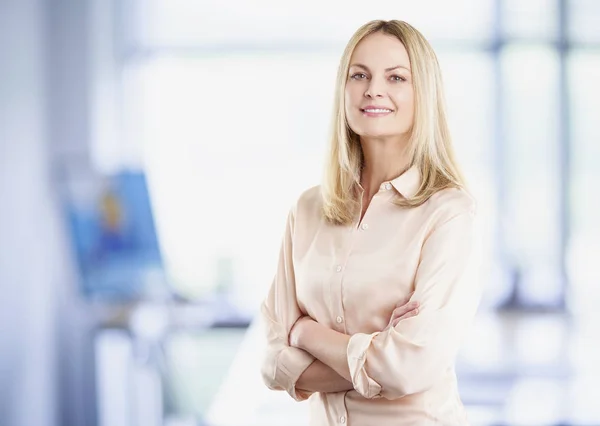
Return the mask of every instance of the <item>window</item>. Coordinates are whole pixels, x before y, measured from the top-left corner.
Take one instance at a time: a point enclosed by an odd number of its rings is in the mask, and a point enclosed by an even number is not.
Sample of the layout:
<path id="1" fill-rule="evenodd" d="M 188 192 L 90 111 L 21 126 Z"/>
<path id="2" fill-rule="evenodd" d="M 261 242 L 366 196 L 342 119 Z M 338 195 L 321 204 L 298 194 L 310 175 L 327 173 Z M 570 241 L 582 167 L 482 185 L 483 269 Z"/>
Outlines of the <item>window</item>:
<path id="1" fill-rule="evenodd" d="M 519 289 L 521 300 L 529 305 L 557 305 L 562 299 L 562 286 L 560 270 L 560 207 L 559 186 L 561 177 L 559 172 L 558 83 L 558 54 L 552 49 L 544 45 L 518 45 L 507 45 L 501 55 L 502 64 L 503 112 L 506 120 L 502 143 L 505 147 L 507 196 L 503 212 L 507 225 L 510 260 L 521 285 Z"/>
<path id="2" fill-rule="evenodd" d="M 569 83 L 571 90 L 570 107 L 570 119 L 572 123 L 572 157 L 571 161 L 570 208 L 572 215 L 571 226 L 572 236 L 568 254 L 569 271 L 572 282 L 572 307 L 579 312 L 596 312 L 600 298 L 600 290 L 597 285 L 600 280 L 600 272 L 594 263 L 600 258 L 600 222 L 600 204 L 595 196 L 600 180 L 600 170 L 598 166 L 600 155 L 600 129 L 597 123 L 597 113 L 600 109 L 600 87 L 596 82 L 600 72 L 600 57 L 595 51 L 577 50 L 569 58 Z"/>
<path id="3" fill-rule="evenodd" d="M 558 35 L 558 29 L 559 15 L 558 4 L 559 0 L 531 0 L 526 2 L 515 0 L 501 0 L 502 15 L 501 17 L 503 24 L 504 36 L 508 38 L 548 40 L 556 40 Z"/>
<path id="4" fill-rule="evenodd" d="M 600 21 L 600 2 L 593 0 L 570 0 L 568 3 L 568 31 L 570 39 L 578 43 L 596 45 L 600 44 L 600 27 L 598 24 Z"/>
<path id="5" fill-rule="evenodd" d="M 237 55 L 207 58 L 159 56 L 137 63 L 129 72 L 126 96 L 133 111 L 132 130 L 143 142 L 144 160 L 152 193 L 159 234 L 169 270 L 177 289 L 188 296 L 197 296 L 214 289 L 218 280 L 245 303 L 256 304 L 271 281 L 288 210 L 302 190 L 319 183 L 329 126 L 337 60 L 329 55 L 290 54 L 286 55 Z M 233 268 L 228 274 L 218 267 L 225 261 Z M 229 275 L 228 282 L 223 282 L 222 273 Z"/>
<path id="6" fill-rule="evenodd" d="M 349 37 L 359 26 L 372 19 L 400 19 L 415 24 L 429 39 L 456 42 L 479 42 L 491 39 L 493 27 L 492 22 L 493 0 L 466 0 L 451 2 L 440 2 L 436 0 L 425 0 L 408 4 L 400 3 L 394 0 L 382 0 L 368 5 L 358 0 L 324 2 L 317 0 L 307 0 L 295 3 L 266 0 L 221 2 L 216 0 L 205 0 L 201 2 L 190 0 L 128 0 L 126 9 L 127 31 L 126 36 L 127 42 L 132 50 L 160 48 L 167 50 L 196 49 L 207 49 L 221 52 L 234 49 L 243 49 L 283 47 L 287 50 L 298 48 L 315 50 L 332 49 L 342 49 Z"/>

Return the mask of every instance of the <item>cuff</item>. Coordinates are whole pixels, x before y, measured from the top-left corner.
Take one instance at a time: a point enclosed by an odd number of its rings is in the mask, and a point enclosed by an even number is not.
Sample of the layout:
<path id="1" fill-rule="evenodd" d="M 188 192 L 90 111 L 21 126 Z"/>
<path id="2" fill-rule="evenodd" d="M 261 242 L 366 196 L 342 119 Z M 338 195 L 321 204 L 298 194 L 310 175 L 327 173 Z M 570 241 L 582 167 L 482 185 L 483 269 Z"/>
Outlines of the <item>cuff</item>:
<path id="1" fill-rule="evenodd" d="M 297 401 L 303 401 L 309 398 L 313 393 L 296 389 L 296 383 L 301 375 L 315 360 L 313 356 L 305 351 L 294 347 L 286 346 L 280 353 L 277 360 L 277 364 L 275 382 L 285 384 L 285 390 Z"/>
<path id="2" fill-rule="evenodd" d="M 370 334 L 358 333 L 351 336 L 347 349 L 347 360 L 354 389 L 365 398 L 370 399 L 381 397 L 381 385 L 368 376 L 365 366 L 367 358 L 367 353 L 372 341 L 380 332 Z"/>

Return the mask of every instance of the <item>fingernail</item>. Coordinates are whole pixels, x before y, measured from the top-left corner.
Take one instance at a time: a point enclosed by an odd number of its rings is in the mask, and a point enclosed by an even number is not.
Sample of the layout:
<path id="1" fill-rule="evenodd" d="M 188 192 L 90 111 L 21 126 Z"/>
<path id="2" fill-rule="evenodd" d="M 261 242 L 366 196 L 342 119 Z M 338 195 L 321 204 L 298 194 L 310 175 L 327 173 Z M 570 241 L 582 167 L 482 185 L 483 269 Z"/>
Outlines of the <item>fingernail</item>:
<path id="1" fill-rule="evenodd" d="M 415 301 L 413 301 L 412 303 L 411 301 L 411 306 L 415 307 L 419 306 L 419 302 Z"/>
<path id="2" fill-rule="evenodd" d="M 419 309 L 417 308 L 415 310 L 414 308 L 414 313 L 416 316 L 419 312 Z"/>

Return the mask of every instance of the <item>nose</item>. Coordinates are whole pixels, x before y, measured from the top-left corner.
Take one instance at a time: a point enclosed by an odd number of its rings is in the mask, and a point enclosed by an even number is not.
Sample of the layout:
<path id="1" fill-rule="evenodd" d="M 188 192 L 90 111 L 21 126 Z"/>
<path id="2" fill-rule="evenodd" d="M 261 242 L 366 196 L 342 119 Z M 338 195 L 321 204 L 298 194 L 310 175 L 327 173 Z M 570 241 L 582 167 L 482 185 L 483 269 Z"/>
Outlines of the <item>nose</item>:
<path id="1" fill-rule="evenodd" d="M 369 84 L 365 93 L 365 97 L 373 99 L 375 98 L 379 98 L 383 97 L 384 91 L 385 93 L 384 86 L 379 80 L 380 79 L 372 78 Z"/>

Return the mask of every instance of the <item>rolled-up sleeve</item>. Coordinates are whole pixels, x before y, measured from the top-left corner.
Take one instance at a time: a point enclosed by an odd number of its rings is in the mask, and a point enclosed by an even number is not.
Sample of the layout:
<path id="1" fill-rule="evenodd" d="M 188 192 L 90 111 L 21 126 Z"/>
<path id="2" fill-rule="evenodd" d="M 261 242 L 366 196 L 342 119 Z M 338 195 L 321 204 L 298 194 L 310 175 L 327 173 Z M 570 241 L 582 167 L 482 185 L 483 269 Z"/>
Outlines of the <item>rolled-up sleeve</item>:
<path id="1" fill-rule="evenodd" d="M 430 389 L 453 364 L 465 333 L 477 311 L 481 293 L 475 258 L 476 227 L 474 208 L 457 214 L 437 225 L 425 240 L 421 250 L 420 260 L 415 277 L 415 292 L 411 299 L 420 302 L 419 315 L 400 321 L 397 325 L 384 331 L 370 334 L 357 333 L 352 336 L 347 349 L 348 364 L 355 389 L 366 398 L 378 398 L 395 399 Z"/>
<path id="2" fill-rule="evenodd" d="M 315 358 L 307 352 L 297 348 L 289 346 L 289 333 L 296 320 L 302 316 L 296 297 L 294 269 L 292 255 L 292 244 L 294 228 L 294 210 L 292 209 L 289 214 L 285 233 L 280 251 L 278 267 L 272 284 L 266 299 L 261 306 L 261 315 L 266 327 L 267 347 L 261 370 L 263 380 L 268 387 L 273 390 L 286 390 L 297 402 L 307 399 L 312 393 L 296 389 L 296 382 L 303 372 L 308 368 Z"/>

